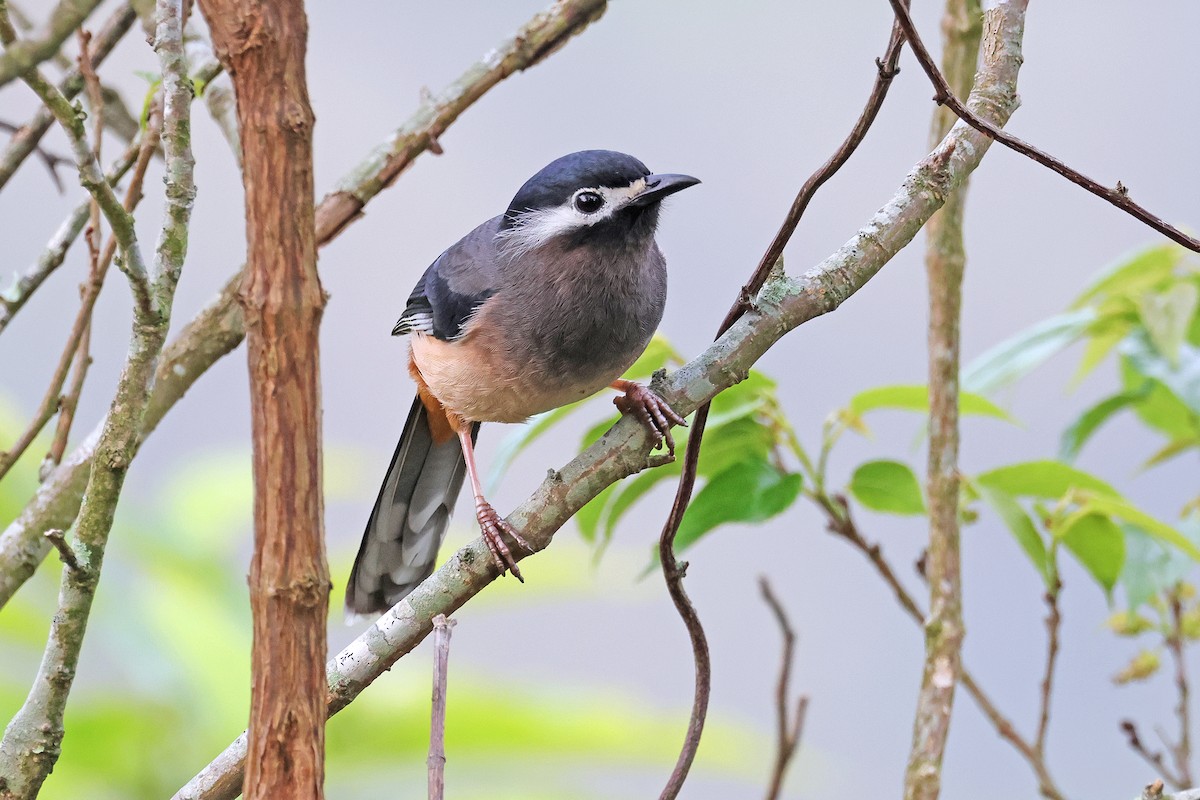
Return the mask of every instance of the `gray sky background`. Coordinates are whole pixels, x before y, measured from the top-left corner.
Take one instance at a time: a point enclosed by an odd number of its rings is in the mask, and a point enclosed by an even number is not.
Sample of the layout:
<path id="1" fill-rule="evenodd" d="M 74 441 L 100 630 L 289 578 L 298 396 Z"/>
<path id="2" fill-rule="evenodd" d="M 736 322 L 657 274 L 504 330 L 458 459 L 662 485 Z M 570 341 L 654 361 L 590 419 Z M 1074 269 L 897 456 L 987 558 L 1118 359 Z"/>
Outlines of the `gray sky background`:
<path id="1" fill-rule="evenodd" d="M 330 300 L 321 332 L 326 441 L 361 452 L 364 469 L 352 498 L 329 505 L 329 540 L 337 595 L 411 398 L 402 342 L 388 335 L 416 278 L 440 252 L 477 223 L 501 211 L 526 177 L 560 154 L 593 146 L 631 152 L 656 171 L 696 174 L 704 184 L 671 200 L 658 237 L 671 265 L 671 287 L 662 332 L 688 357 L 702 349 L 781 219 L 799 184 L 840 142 L 862 107 L 891 24 L 887 2 L 614 3 L 604 18 L 541 66 L 503 82 L 442 136 L 443 157 L 424 156 L 319 258 Z M 779 636 L 755 586 L 759 573 L 769 574 L 802 636 L 794 686 L 813 696 L 801 754 L 788 797 L 894 795 L 902 784 L 923 641 L 862 557 L 824 532 L 818 515 L 800 506 L 765 526 L 725 528 L 691 552 L 688 586 L 707 628 L 714 659 L 713 716 L 771 735 Z M 1137 199 L 1172 223 L 1195 225 L 1200 218 L 1195 49 L 1200 3 L 1057 0 L 1031 3 L 1020 87 L 1023 103 L 1009 129 L 1109 185 L 1121 179 Z M 454 640 L 454 669 L 491 672 L 501 685 L 551 683 L 621 693 L 677 715 L 681 737 L 691 696 L 691 661 L 685 634 L 657 578 L 633 583 L 668 508 L 666 495 L 654 495 L 622 528 L 588 593 L 561 603 L 510 584 L 462 612 Z M 320 195 L 414 110 L 423 86 L 437 91 L 544 6 L 544 2 L 448 2 L 310 1 L 309 81 L 316 114 L 317 190 Z M 1088 277 L 1122 253 L 1157 239 L 1151 231 L 1032 162 L 996 147 L 972 178 L 966 220 L 968 266 L 963 331 L 965 359 L 1064 307 Z M 919 245 L 907 249 L 843 308 L 792 333 L 759 366 L 779 381 L 787 410 L 805 442 L 813 443 L 825 415 L 864 387 L 925 381 L 925 280 Z M 1070 561 L 1065 571 L 1064 638 L 1049 751 L 1056 778 L 1072 797 L 1128 797 L 1154 776 L 1125 748 L 1116 722 L 1127 715 L 1174 730 L 1168 681 L 1115 690 L 1109 679 L 1134 650 L 1102 628 L 1106 599 Z M 987 517 L 964 532 L 968 664 L 1022 731 L 1033 729 L 1044 636 L 1038 579 L 1001 525 Z M 926 149 L 932 90 L 907 50 L 889 100 L 855 159 L 819 194 L 786 254 L 790 272 L 805 271 L 846 240 L 891 194 Z M 244 350 L 220 362 L 160 425 L 129 474 L 128 503 L 151 504 L 173 466 L 247 445 L 249 432 Z M 195 143 L 199 193 L 175 319 L 187 321 L 240 264 L 244 251 L 240 182 L 226 145 L 198 105 Z M 966 471 L 1055 454 L 1057 435 L 1079 410 L 1115 384 L 1109 369 L 1067 394 L 1073 356 L 1054 360 L 1004 398 L 1022 427 L 972 420 L 965 425 L 962 460 Z M 0 340 L 2 398 L 27 415 L 41 396 L 85 262 L 81 246 Z M 945 773 L 945 797 L 988 800 L 1036 796 L 1032 775 L 965 696 L 959 695 Z M 1086 449 L 1080 464 L 1125 489 L 1140 505 L 1168 520 L 1195 490 L 1194 464 L 1179 464 L 1142 478 L 1136 468 L 1158 445 L 1129 420 L 1120 420 Z M 80 195 L 77 187 L 59 197 L 32 160 L 0 196 L 5 275 L 26 267 Z M 115 274 L 100 302 L 93 372 L 80 411 L 80 432 L 101 416 L 124 354 L 129 296 Z M 577 421 L 521 458 L 493 501 L 505 513 L 574 453 L 584 424 Z M 913 448 L 916 419 L 880 416 L 874 442 L 848 437 L 833 460 L 835 476 L 869 457 L 896 457 L 924 464 Z M 920 592 L 910 567 L 924 539 L 922 524 L 862 514 L 860 523 Z M 687 799 L 758 797 L 772 754 L 764 749 L 737 784 L 706 774 L 703 747 Z M 134 70 L 156 70 L 153 52 L 132 34 L 102 70 L 136 106 L 146 90 Z M 652 797 L 671 768 L 612 780 L 612 796 Z M 16 122 L 33 107 L 27 89 L 14 83 L 0 92 L 0 118 Z M 917 2 L 913 13 L 930 46 L 936 46 L 941 3 Z M 139 217 L 142 242 L 152 243 L 161 211 L 153 194 Z M 532 755 L 504 780 L 537 787 L 540 762 Z M 426 675 L 429 653 L 423 647 L 392 673 Z M 484 466 L 507 430 L 492 426 L 480 439 Z M 554 545 L 586 559 L 571 526 Z M 534 558 L 523 569 L 532 585 L 552 579 Z M 463 514 L 449 546 L 475 536 Z M 330 644 L 339 648 L 356 631 L 337 628 Z M 389 692 L 389 674 L 369 692 Z"/>

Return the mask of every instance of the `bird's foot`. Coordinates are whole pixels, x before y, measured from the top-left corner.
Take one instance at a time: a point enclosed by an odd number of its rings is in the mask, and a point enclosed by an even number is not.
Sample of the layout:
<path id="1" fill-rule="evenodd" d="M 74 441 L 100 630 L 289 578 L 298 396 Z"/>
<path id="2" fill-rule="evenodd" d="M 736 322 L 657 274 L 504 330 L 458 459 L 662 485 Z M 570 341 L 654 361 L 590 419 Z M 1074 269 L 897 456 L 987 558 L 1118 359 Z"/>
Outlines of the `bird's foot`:
<path id="1" fill-rule="evenodd" d="M 510 550 L 503 537 L 506 532 L 515 542 L 527 551 L 532 553 L 533 549 L 520 535 L 515 528 L 503 519 L 483 497 L 476 497 L 476 516 L 482 532 L 483 538 L 501 575 L 510 570 L 514 576 L 523 583 L 524 579 Z"/>
<path id="2" fill-rule="evenodd" d="M 671 431 L 673 425 L 687 427 L 685 419 L 679 415 L 658 395 L 646 386 L 637 383 L 629 382 L 622 386 L 624 394 L 613 399 L 614 403 L 621 412 L 631 414 L 640 421 L 654 439 L 654 447 L 657 448 L 665 442 L 667 451 L 674 456 L 675 444 Z"/>

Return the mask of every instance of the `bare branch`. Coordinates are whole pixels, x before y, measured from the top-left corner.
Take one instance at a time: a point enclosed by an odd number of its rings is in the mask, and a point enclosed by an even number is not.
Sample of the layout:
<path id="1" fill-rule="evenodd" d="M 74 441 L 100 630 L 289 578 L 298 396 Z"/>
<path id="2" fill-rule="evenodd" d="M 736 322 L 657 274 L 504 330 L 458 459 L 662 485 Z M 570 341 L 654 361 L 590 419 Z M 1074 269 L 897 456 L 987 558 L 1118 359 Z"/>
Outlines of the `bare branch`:
<path id="1" fill-rule="evenodd" d="M 1121 721 L 1119 727 L 1126 737 L 1128 746 L 1148 764 L 1156 769 L 1160 775 L 1173 785 L 1181 786 L 1181 779 L 1172 772 L 1170 767 L 1166 764 L 1163 753 L 1150 750 L 1142 740 L 1136 724 L 1132 720 L 1126 719 Z M 1163 787 L 1161 780 L 1157 782 L 1157 796 L 1161 797 Z M 1154 783 L 1146 787 L 1148 791 L 1152 789 Z"/>
<path id="2" fill-rule="evenodd" d="M 1048 611 L 1045 623 L 1047 630 L 1047 649 L 1045 669 L 1040 687 L 1039 713 L 1037 730 L 1034 745 L 1037 754 L 1044 760 L 1048 732 L 1053 685 L 1059 649 L 1059 636 L 1061 628 L 1061 614 L 1059 606 L 1059 598 L 1063 587 L 1055 569 L 1053 588 L 1045 593 L 1044 599 L 1047 605 Z"/>
<path id="3" fill-rule="evenodd" d="M 799 747 L 809 700 L 807 696 L 800 696 L 797 701 L 795 711 L 790 711 L 790 680 L 796 637 L 783 606 L 775 595 L 767 578 L 761 575 L 759 581 L 761 594 L 773 613 L 783 635 L 783 650 L 779 677 L 776 690 L 777 751 L 766 799 L 775 800 L 781 793 L 787 770 Z"/>
<path id="4" fill-rule="evenodd" d="M 31 153 L 35 152 L 42 137 L 54 123 L 54 117 L 47 108 L 42 107 L 21 127 L 0 156 L 0 189 L 5 185 L 20 165 Z M 92 60 L 94 65 L 98 66 L 128 31 L 136 18 L 136 14 L 127 2 L 114 11 L 93 40 Z M 59 85 L 59 89 L 67 99 L 73 99 L 83 88 L 84 84 L 82 76 L 77 69 L 69 73 Z"/>
<path id="5" fill-rule="evenodd" d="M 63 563 L 69 570 L 78 572 L 83 569 L 79 562 L 75 553 L 70 544 L 65 540 L 64 533 L 61 529 L 52 529 L 45 532 L 45 537 L 57 550 Z"/>
<path id="6" fill-rule="evenodd" d="M 1190 761 L 1191 756 L 1189 682 L 1185 654 L 1186 636 L 1183 629 L 1183 611 L 1180 591 L 1178 586 L 1169 593 L 1168 601 L 1170 613 L 1170 632 L 1166 639 L 1167 649 L 1171 654 L 1175 669 L 1175 680 L 1177 692 L 1177 703 L 1176 712 L 1179 723 L 1179 735 L 1174 744 L 1169 744 L 1178 780 L 1174 783 L 1178 789 L 1193 785 Z"/>
<path id="7" fill-rule="evenodd" d="M 956 97 L 922 42 L 906 7 L 908 0 L 889 0 L 918 60 L 935 88 L 934 101 L 950 108 L 958 118 L 994 140 L 1048 168 L 1127 213 L 1170 239 L 1195 252 L 1200 252 L 1200 240 L 1189 236 L 1161 219 L 1131 199 L 1125 186 L 1119 180 L 1114 188 L 1109 188 L 1073 169 L 1061 161 L 1001 129 L 966 106 Z"/>
<path id="8" fill-rule="evenodd" d="M 908 244 L 950 193 L 983 159 L 991 140 L 960 124 L 910 172 L 893 198 L 842 247 L 801 278 L 771 275 L 755 299 L 754 306 L 708 349 L 663 381 L 661 394 L 679 413 L 689 413 L 738 380 L 765 352 L 796 326 L 835 309 L 868 282 L 901 249 Z M 428 579 L 386 613 L 327 665 L 330 715 L 352 702 L 367 686 L 432 631 L 432 618 L 440 613 L 450 615 L 497 578 L 497 571 L 481 537 L 454 554 Z M 651 442 L 640 422 L 627 417 L 617 422 L 602 438 L 560 470 L 552 471 L 533 496 L 507 517 L 537 552 L 549 545 L 555 532 L 578 510 L 611 483 L 646 467 Z M 985 105 L 1002 125 L 1015 109 L 1024 3 L 1014 0 L 989 9 L 983 74 L 973 93 L 973 101 Z M 247 750 L 242 736 L 176 794 L 176 800 L 214 800 L 236 796 Z"/>
<path id="9" fill-rule="evenodd" d="M 0 87 L 23 75 L 56 54 L 66 39 L 87 17 L 100 4 L 101 0 L 61 0 L 51 13 L 42 31 L 34 36 L 20 41 L 4 42 L 6 48 L 0 55 Z M 6 0 L 0 0 L 0 16 L 7 18 Z"/>
<path id="10" fill-rule="evenodd" d="M 155 308 L 150 294 L 149 277 L 138 246 L 132 217 L 124 210 L 104 176 L 86 141 L 86 132 L 81 111 L 71 105 L 58 89 L 51 85 L 38 70 L 34 69 L 23 74 L 23 80 L 38 96 L 58 121 L 69 139 L 79 172 L 80 183 L 100 206 L 121 246 L 123 257 L 118 264 L 129 278 L 139 313 L 147 318 L 156 313 L 162 313 L 165 309 Z M 4 12 L 3 0 L 0 0 L 0 40 L 11 50 L 15 43 L 15 33 Z"/>
<path id="11" fill-rule="evenodd" d="M 694 489 L 702 440 L 710 406 L 705 402 L 696 411 L 690 427 L 688 444 L 673 504 L 659 539 L 659 559 L 669 594 L 688 631 L 695 665 L 695 685 L 693 705 L 683 746 L 672 773 L 661 795 L 661 800 L 669 800 L 679 793 L 698 748 L 706 715 L 711 683 L 711 665 L 706 638 L 698 616 L 682 585 L 687 563 L 677 563 L 674 551 L 674 542 Z M 782 253 L 816 191 L 847 161 L 865 136 L 883 103 L 892 80 L 898 72 L 897 63 L 903 42 L 898 26 L 894 24 L 885 57 L 876 60 L 877 76 L 870 96 L 851 132 L 831 158 L 812 175 L 801 188 L 779 230 L 718 329 L 718 339 L 754 304 L 750 301 L 777 268 L 782 273 Z"/>
<path id="12" fill-rule="evenodd" d="M 443 614 L 439 614 L 432 619 L 434 634 L 434 661 L 431 715 L 430 747 L 427 761 L 428 781 L 428 800 L 443 800 L 445 789 L 444 785 L 446 700 L 449 647 L 453 628 L 456 624 L 456 620 L 450 619 Z"/>
<path id="13" fill-rule="evenodd" d="M 929 440 L 927 462 L 927 488 L 930 536 L 924 565 L 930 593 L 930 613 L 925 622 L 926 652 L 914 718 L 912 743 L 905 778 L 904 793 L 906 800 L 935 800 L 940 795 L 942 762 L 949 733 L 953 703 L 961 665 L 963 630 L 959 511 L 959 413 L 960 330 L 965 252 L 962 225 L 967 184 L 962 182 L 926 227 L 929 308 L 928 341 Z M 973 84 L 982 30 L 981 11 L 977 0 L 947 0 L 943 21 L 943 66 L 955 90 L 965 95 Z M 940 141 L 952 127 L 953 117 L 937 109 L 930 129 L 931 142 Z"/>

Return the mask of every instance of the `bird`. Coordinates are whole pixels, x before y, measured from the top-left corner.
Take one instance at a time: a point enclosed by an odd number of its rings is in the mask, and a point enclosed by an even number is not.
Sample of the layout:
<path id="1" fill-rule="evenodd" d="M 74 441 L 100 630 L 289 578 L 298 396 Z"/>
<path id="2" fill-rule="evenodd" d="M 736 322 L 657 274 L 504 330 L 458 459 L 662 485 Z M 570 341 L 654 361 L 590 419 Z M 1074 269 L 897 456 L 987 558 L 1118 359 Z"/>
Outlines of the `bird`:
<path id="1" fill-rule="evenodd" d="M 672 426 L 687 424 L 649 387 L 620 378 L 646 348 L 664 313 L 667 283 L 666 262 L 655 240 L 662 200 L 701 181 L 685 174 L 654 174 L 635 157 L 611 150 L 584 150 L 557 158 L 527 180 L 513 197 L 504 213 L 485 221 L 444 252 L 423 272 L 391 334 L 409 336 L 408 370 L 416 385 L 416 395 L 368 522 L 346 587 L 345 606 L 349 620 L 386 611 L 432 573 L 458 496 L 468 478 L 474 498 L 476 518 L 497 570 L 524 581 L 504 535 L 529 552 L 529 543 L 485 500 L 473 449 L 483 422 L 514 423 L 590 396 L 609 386 L 622 393 L 613 400 L 621 412 L 635 416 L 649 431 L 656 448 L 664 444 L 673 455 Z"/>

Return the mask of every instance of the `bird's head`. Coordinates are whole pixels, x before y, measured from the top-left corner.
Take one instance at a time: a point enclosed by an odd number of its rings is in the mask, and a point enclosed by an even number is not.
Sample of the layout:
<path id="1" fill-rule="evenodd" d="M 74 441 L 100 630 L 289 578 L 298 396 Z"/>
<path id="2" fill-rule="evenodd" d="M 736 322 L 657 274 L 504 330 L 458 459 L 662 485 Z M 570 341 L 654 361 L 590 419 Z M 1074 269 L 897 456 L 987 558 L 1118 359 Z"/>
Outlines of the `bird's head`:
<path id="1" fill-rule="evenodd" d="M 700 182 L 694 177 L 676 174 L 653 174 L 637 158 L 615 151 L 587 150 L 566 155 L 550 163 L 527 181 L 516 194 L 505 213 L 500 233 L 509 252 L 517 254 L 528 252 L 553 241 L 568 245 L 635 246 L 652 241 L 661 201 L 668 196 Z"/>

